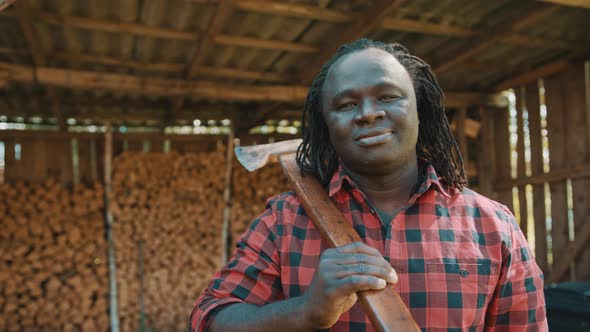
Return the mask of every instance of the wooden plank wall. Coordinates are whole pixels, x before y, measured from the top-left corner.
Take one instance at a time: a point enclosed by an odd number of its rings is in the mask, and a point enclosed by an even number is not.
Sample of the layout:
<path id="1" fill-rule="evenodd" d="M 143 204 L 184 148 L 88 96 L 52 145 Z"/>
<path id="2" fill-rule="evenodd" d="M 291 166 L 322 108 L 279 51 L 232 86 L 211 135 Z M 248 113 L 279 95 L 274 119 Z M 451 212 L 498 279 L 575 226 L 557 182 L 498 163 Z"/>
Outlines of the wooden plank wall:
<path id="1" fill-rule="evenodd" d="M 19 131 L 0 131 L 0 141 L 5 143 L 5 181 L 9 182 L 24 181 L 32 183 L 39 183 L 48 178 L 58 179 L 63 185 L 70 185 L 79 181 L 90 183 L 97 180 L 102 182 L 103 176 L 104 134 Z M 226 144 L 226 135 L 193 136 L 146 134 L 116 134 L 113 141 L 115 156 L 126 151 L 141 152 L 164 152 L 165 145 L 169 145 L 169 151 L 175 151 L 181 153 L 192 152 L 196 153 L 214 151 L 218 144 Z M 76 143 L 78 154 L 78 166 L 76 171 L 73 166 L 73 147 Z M 15 147 L 19 143 L 21 151 L 19 161 L 15 155 Z"/>
<path id="2" fill-rule="evenodd" d="M 512 188 L 518 189 L 518 205 L 521 227 L 526 234 L 527 226 L 533 228 L 528 234 L 533 235 L 536 260 L 544 272 L 548 283 L 569 280 L 590 281 L 590 172 L 590 107 L 587 103 L 585 94 L 590 88 L 584 74 L 589 68 L 582 63 L 573 64 L 564 72 L 542 79 L 547 113 L 546 127 L 549 153 L 549 172 L 543 168 L 543 143 L 541 111 L 540 81 L 514 88 L 516 97 L 518 142 L 517 177 L 511 178 L 509 139 L 509 114 L 507 110 L 483 110 L 481 145 L 485 152 L 480 163 L 480 172 L 491 171 L 489 165 L 495 165 L 494 176 L 483 176 L 480 180 L 484 188 L 491 188 L 490 182 L 494 181 L 493 192 L 483 192 L 509 206 L 514 212 Z M 530 141 L 530 175 L 526 170 L 524 137 L 528 126 Z M 532 199 L 528 211 L 526 189 L 529 185 L 531 189 Z M 484 147 L 494 141 L 495 148 Z M 573 216 L 573 238 L 570 234 L 572 223 Z M 546 197 L 545 185 L 550 189 Z M 522 116 L 528 112 L 528 121 Z M 551 211 L 548 219 L 547 210 Z"/>

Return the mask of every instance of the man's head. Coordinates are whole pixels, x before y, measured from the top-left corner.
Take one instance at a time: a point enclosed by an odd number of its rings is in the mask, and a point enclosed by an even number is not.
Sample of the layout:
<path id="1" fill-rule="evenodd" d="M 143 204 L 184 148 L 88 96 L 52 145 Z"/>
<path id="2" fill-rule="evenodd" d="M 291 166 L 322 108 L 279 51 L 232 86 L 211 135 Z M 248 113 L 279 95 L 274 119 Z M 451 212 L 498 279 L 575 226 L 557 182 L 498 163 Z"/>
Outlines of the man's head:
<path id="1" fill-rule="evenodd" d="M 383 172 L 388 168 L 400 166 L 416 157 L 423 158 L 434 166 L 445 187 L 461 189 L 465 182 L 462 159 L 446 118 L 443 102 L 443 93 L 429 66 L 419 58 L 412 55 L 400 44 L 386 44 L 365 39 L 361 39 L 350 44 L 343 45 L 337 52 L 322 68 L 314 80 L 307 97 L 303 117 L 303 141 L 297 156 L 299 167 L 317 176 L 323 184 L 327 184 L 338 166 L 338 158 L 348 167 L 358 172 L 361 168 L 370 169 L 374 172 Z"/>

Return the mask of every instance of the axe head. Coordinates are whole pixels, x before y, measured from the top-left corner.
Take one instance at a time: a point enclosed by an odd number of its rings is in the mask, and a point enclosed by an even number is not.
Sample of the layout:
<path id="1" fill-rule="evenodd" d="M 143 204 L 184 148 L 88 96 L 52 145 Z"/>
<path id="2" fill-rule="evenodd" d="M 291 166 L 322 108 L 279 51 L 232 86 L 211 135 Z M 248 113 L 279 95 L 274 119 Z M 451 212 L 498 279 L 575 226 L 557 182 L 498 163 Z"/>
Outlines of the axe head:
<path id="1" fill-rule="evenodd" d="M 268 163 L 278 161 L 278 156 L 283 155 L 281 154 L 295 153 L 302 141 L 301 138 L 273 143 L 250 146 L 238 147 L 235 148 L 235 153 L 238 160 L 245 168 L 251 172 L 264 166 Z"/>

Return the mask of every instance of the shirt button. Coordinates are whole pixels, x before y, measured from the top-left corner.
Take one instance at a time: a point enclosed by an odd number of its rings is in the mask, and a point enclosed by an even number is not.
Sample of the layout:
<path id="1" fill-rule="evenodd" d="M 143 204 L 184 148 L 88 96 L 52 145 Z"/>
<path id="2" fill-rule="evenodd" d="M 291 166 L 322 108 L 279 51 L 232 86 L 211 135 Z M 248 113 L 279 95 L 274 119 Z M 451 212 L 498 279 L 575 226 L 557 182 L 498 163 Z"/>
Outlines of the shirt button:
<path id="1" fill-rule="evenodd" d="M 460 275 L 464 278 L 467 278 L 469 274 L 469 272 L 467 270 L 463 269 L 460 271 Z"/>
<path id="2" fill-rule="evenodd" d="M 375 215 L 376 213 L 376 212 L 372 207 L 370 211 L 371 213 L 371 214 Z"/>

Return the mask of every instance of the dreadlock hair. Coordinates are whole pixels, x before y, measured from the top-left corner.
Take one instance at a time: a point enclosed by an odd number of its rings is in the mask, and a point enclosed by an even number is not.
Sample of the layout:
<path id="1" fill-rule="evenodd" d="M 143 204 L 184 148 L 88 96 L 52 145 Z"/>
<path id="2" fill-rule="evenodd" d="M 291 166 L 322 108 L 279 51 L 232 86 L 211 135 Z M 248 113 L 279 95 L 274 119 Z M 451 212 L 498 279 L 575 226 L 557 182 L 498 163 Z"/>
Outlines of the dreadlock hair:
<path id="1" fill-rule="evenodd" d="M 341 58 L 352 53 L 369 48 L 376 48 L 387 52 L 394 56 L 406 70 L 412 80 L 416 97 L 419 122 L 419 132 L 416 147 L 417 157 L 425 160 L 433 166 L 440 177 L 443 187 L 450 191 L 456 190 L 461 191 L 466 183 L 463 161 L 457 144 L 452 134 L 449 123 L 445 114 L 444 95 L 429 65 L 417 56 L 411 55 L 405 47 L 400 44 L 388 44 L 363 38 L 348 44 L 341 46 L 333 57 L 323 65 L 320 71 L 314 79 L 307 96 L 302 119 L 302 131 L 303 141 L 297 151 L 297 162 L 302 171 L 310 173 L 320 180 L 323 186 L 327 186 L 338 167 L 338 157 L 331 143 L 327 126 L 322 113 L 322 91 L 325 79 L 331 67 Z"/>

